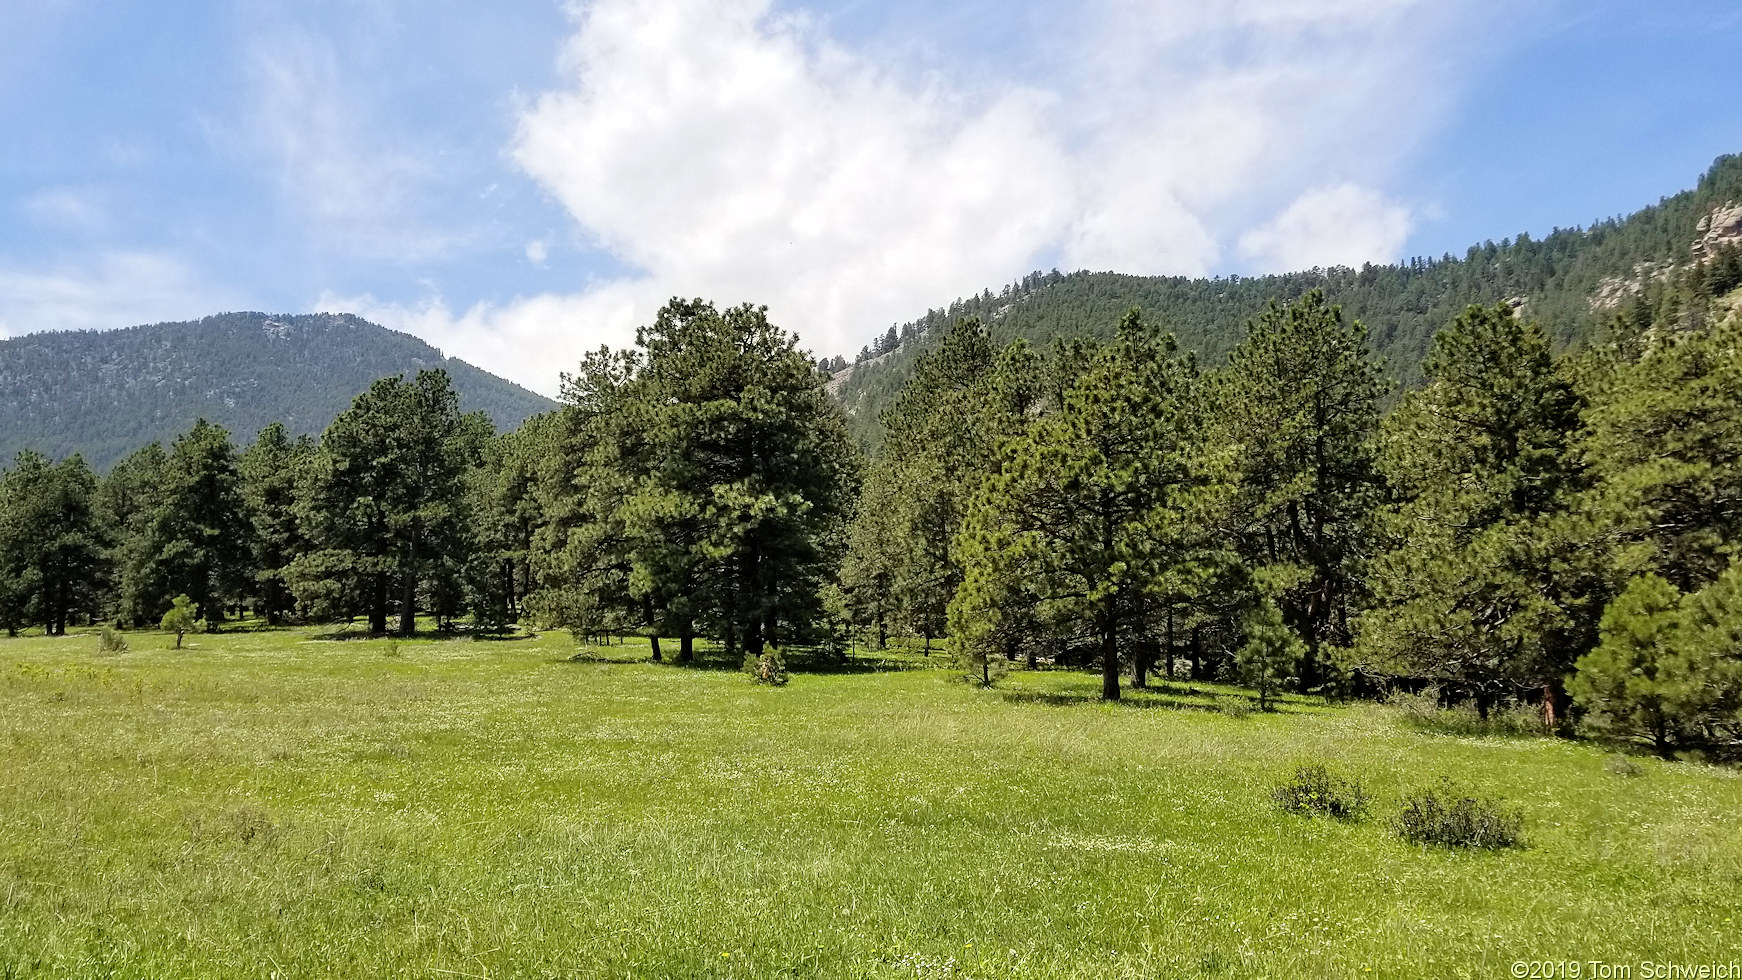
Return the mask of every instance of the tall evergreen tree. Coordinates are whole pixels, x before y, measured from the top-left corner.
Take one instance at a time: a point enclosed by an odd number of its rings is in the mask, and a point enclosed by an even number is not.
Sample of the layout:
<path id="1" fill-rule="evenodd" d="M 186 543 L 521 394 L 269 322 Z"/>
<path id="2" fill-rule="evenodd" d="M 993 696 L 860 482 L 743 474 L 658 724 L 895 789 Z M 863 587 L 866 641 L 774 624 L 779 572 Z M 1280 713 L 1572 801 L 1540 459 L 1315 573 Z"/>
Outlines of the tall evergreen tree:
<path id="1" fill-rule="evenodd" d="M 1057 411 L 1035 418 L 1020 437 L 1002 444 L 999 473 L 977 495 L 961 536 L 967 576 L 951 607 L 950 643 L 961 659 L 981 658 L 1006 630 L 1008 616 L 1031 616 L 1088 645 L 1101 667 L 1103 698 L 1119 699 L 1121 652 L 1133 650 L 1147 636 L 1151 586 L 1190 558 L 1180 526 L 1186 521 L 1199 476 L 1192 462 L 1199 447 L 1196 364 L 1177 353 L 1171 337 L 1160 334 L 1133 310 L 1121 323 L 1118 341 L 1091 351 L 1087 368 L 1065 393 Z"/>
<path id="2" fill-rule="evenodd" d="M 672 300 L 638 336 L 646 363 L 635 383 L 637 399 L 646 409 L 645 477 L 623 506 L 634 536 L 636 593 L 662 603 L 681 592 L 709 598 L 709 616 L 730 647 L 758 657 L 767 643 L 798 635 L 820 613 L 822 589 L 833 579 L 844 544 L 845 526 L 859 465 L 839 410 L 822 388 L 823 377 L 796 347 L 796 338 L 768 322 L 765 308 L 743 305 L 722 312 L 703 300 Z M 682 557 L 671 554 L 673 541 L 685 545 Z"/>
<path id="3" fill-rule="evenodd" d="M 156 621 L 178 593 L 190 597 L 202 620 L 214 625 L 223 620 L 226 604 L 244 595 L 250 555 L 249 534 L 242 501 L 236 453 L 227 431 L 202 419 L 174 441 L 159 471 L 154 505 L 143 514 L 139 558 L 143 564 L 139 583 L 144 592 L 134 598 L 147 621 Z"/>
<path id="4" fill-rule="evenodd" d="M 1360 557 L 1380 485 L 1374 465 L 1373 437 L 1379 416 L 1378 401 L 1388 388 L 1378 361 L 1366 346 L 1366 330 L 1359 321 L 1344 322 L 1339 307 L 1329 305 L 1316 289 L 1288 306 L 1273 305 L 1253 321 L 1218 378 L 1217 409 L 1221 439 L 1238 448 L 1235 537 L 1249 566 L 1267 569 L 1272 579 L 1293 581 L 1277 599 L 1287 622 L 1308 644 L 1300 675 L 1303 688 L 1323 682 L 1322 647 L 1348 643 L 1348 620 L 1361 599 Z"/>
<path id="5" fill-rule="evenodd" d="M 1590 497 L 1594 511 L 1627 552 L 1625 570 L 1655 572 L 1686 592 L 1713 581 L 1742 550 L 1742 404 L 1742 315 L 1732 313 L 1689 332 L 1658 323 L 1628 345 L 1634 352 L 1594 378 L 1581 454 L 1597 487 Z"/>
<path id="6" fill-rule="evenodd" d="M 0 622 L 12 635 L 23 622 L 39 622 L 49 635 L 64 635 L 68 624 L 80 615 L 94 615 L 104 572 L 104 543 L 92 509 L 97 480 L 77 454 L 55 465 L 37 453 L 26 451 L 17 455 L 13 467 L 0 476 Z"/>
<path id="7" fill-rule="evenodd" d="M 1400 499 L 1385 512 L 1389 547 L 1374 569 L 1375 606 L 1361 621 L 1362 661 L 1381 670 L 1437 677 L 1474 694 L 1484 713 L 1491 698 L 1510 687 L 1534 685 L 1552 688 L 1595 639 L 1594 623 L 1605 593 L 1603 563 L 1592 546 L 1589 523 L 1571 508 L 1585 479 L 1572 447 L 1579 428 L 1580 399 L 1552 360 L 1548 339 L 1535 323 L 1520 321 L 1505 304 L 1490 308 L 1472 307 L 1439 334 L 1425 366 L 1433 383 L 1411 396 L 1387 422 L 1384 465 Z"/>
<path id="8" fill-rule="evenodd" d="M 129 625 L 155 625 L 163 612 L 159 606 L 170 594 L 158 577 L 160 570 L 154 560 L 149 525 L 162 500 L 165 486 L 164 471 L 168 457 L 159 443 L 153 442 L 126 456 L 114 466 L 98 485 L 97 508 L 104 526 L 111 529 L 107 566 L 111 569 L 112 587 L 107 611 L 119 623 Z"/>
<path id="9" fill-rule="evenodd" d="M 252 564 L 258 607 L 270 625 L 279 625 L 294 606 L 294 599 L 284 579 L 286 569 L 296 557 L 310 548 L 296 521 L 297 486 L 315 451 L 315 443 L 305 435 L 292 440 L 281 423 L 272 423 L 259 432 L 254 443 L 243 453 L 238 467 L 244 512 L 249 523 Z"/>
<path id="10" fill-rule="evenodd" d="M 299 515 L 315 547 L 293 562 L 287 577 L 300 598 L 335 612 L 367 611 L 371 632 L 386 633 L 390 609 L 398 607 L 400 634 L 413 634 L 420 590 L 464 552 L 463 478 L 474 448 L 458 409 L 457 397 L 444 370 L 426 370 L 409 381 L 393 376 L 376 382 L 327 428 L 311 465 Z"/>

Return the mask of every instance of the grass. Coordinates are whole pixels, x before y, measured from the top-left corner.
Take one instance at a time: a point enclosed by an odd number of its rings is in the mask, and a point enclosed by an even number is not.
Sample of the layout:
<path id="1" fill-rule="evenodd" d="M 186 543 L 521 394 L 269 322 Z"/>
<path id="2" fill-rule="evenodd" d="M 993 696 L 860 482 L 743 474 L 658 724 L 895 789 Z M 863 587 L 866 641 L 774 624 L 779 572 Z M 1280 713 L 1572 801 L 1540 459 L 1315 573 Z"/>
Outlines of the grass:
<path id="1" fill-rule="evenodd" d="M 797 660 L 790 685 L 771 689 L 732 671 L 649 665 L 644 645 L 581 650 L 563 633 L 513 641 L 347 639 L 350 633 L 285 631 L 196 636 L 178 653 L 164 634 L 131 633 L 129 652 L 99 655 L 97 635 L 0 640 L 0 977 L 1130 977 L 1503 977 L 1515 960 L 1728 962 L 1741 942 L 1742 780 L 1734 770 L 1644 759 L 1623 779 L 1599 746 L 1514 736 L 1461 737 L 1420 731 L 1381 705 L 1335 707 L 1290 698 L 1276 714 L 1218 711 L 1238 690 L 1175 684 L 1115 706 L 1095 703 L 1098 678 L 1066 671 L 1015 672 L 995 691 L 978 691 L 906 653 L 811 673 Z M 1315 761 L 1362 780 L 1385 818 L 1407 791 L 1443 775 L 1524 809 L 1529 849 L 1472 854 L 1404 845 L 1380 818 L 1356 824 L 1296 817 L 1275 808 L 1268 788 Z"/>

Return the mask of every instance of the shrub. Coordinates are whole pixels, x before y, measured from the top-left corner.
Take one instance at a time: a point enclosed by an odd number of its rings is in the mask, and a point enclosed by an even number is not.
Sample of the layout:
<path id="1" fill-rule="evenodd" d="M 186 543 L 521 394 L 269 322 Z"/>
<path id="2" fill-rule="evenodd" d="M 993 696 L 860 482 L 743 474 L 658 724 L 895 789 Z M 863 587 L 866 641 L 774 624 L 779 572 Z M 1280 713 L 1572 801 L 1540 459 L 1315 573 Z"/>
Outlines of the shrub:
<path id="1" fill-rule="evenodd" d="M 1232 718 L 1244 718 L 1250 715 L 1253 709 L 1250 699 L 1235 695 L 1218 695 L 1215 700 L 1215 707 L 1219 712 Z"/>
<path id="2" fill-rule="evenodd" d="M 1489 849 L 1523 847 L 1523 816 L 1520 810 L 1501 801 L 1480 797 L 1442 777 L 1440 784 L 1418 790 L 1405 797 L 1403 810 L 1393 819 L 1393 829 L 1406 841 L 1417 845 Z"/>
<path id="3" fill-rule="evenodd" d="M 98 653 L 108 655 L 118 654 L 128 651 L 129 645 L 120 632 L 106 625 L 100 632 L 98 638 Z"/>
<path id="4" fill-rule="evenodd" d="M 786 684 L 789 678 L 784 660 L 776 648 L 770 646 L 760 657 L 747 655 L 743 665 L 745 671 L 758 683 L 778 686 Z"/>
<path id="5" fill-rule="evenodd" d="M 204 619 L 198 618 L 194 603 L 185 593 L 172 599 L 172 607 L 162 618 L 160 628 L 167 632 L 174 632 L 176 637 L 176 650 L 181 648 L 184 634 L 190 631 L 200 631 L 206 629 L 207 625 Z"/>
<path id="6" fill-rule="evenodd" d="M 1270 795 L 1280 808 L 1288 812 L 1309 816 L 1322 815 L 1341 820 L 1360 820 L 1365 814 L 1371 799 L 1359 779 L 1349 780 L 1333 774 L 1322 764 L 1299 766 L 1290 780 L 1273 788 Z"/>

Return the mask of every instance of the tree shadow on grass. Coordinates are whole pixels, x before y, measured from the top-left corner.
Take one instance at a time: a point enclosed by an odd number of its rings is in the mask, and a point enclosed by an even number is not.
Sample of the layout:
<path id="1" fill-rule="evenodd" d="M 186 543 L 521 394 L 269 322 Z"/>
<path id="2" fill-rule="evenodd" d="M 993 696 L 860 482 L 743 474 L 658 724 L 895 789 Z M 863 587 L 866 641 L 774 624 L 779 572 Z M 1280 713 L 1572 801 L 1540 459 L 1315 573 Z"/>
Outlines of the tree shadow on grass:
<path id="1" fill-rule="evenodd" d="M 1110 704 L 1132 709 L 1159 709 L 1229 715 L 1228 706 L 1230 702 L 1241 706 L 1240 714 L 1260 714 L 1256 695 L 1203 689 L 1175 683 L 1164 683 L 1137 689 L 1122 687 L 1119 701 L 1107 701 L 1102 699 L 1098 682 L 1058 691 L 1042 691 L 999 688 L 998 693 L 1009 703 L 1064 707 L 1100 704 Z M 1280 698 L 1272 697 L 1270 714 L 1290 714 L 1290 706 Z"/>
<path id="2" fill-rule="evenodd" d="M 659 662 L 652 661 L 649 649 L 641 645 L 613 647 L 585 646 L 569 656 L 562 657 L 560 662 L 629 664 L 641 663 L 687 670 L 740 673 L 745 669 L 742 656 L 728 657 L 722 647 L 697 643 L 691 663 L 677 663 L 674 651 L 663 649 L 664 657 Z M 918 663 L 899 657 L 883 657 L 871 652 L 854 653 L 842 658 L 820 648 L 794 647 L 781 651 L 789 673 L 807 675 L 871 674 L 925 669 L 937 664 Z"/>

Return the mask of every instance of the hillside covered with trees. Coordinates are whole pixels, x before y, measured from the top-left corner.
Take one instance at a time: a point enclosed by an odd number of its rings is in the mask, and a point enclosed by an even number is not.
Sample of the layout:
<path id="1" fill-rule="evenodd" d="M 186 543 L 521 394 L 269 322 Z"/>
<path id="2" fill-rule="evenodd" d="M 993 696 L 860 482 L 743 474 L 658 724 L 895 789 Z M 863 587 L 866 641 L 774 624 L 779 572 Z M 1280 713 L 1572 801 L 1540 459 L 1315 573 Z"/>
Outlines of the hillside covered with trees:
<path id="1" fill-rule="evenodd" d="M 250 433 L 280 421 L 292 435 L 318 433 L 361 392 L 380 377 L 442 367 L 452 379 L 465 411 L 483 411 L 498 426 L 508 428 L 553 406 L 550 400 L 442 353 L 421 340 L 345 314 L 278 316 L 259 313 L 228 313 L 190 322 L 166 323 L 110 331 L 41 333 L 0 340 L 0 459 L 29 447 L 57 460 L 78 452 L 93 467 L 103 470 L 126 453 L 152 441 L 167 442 L 202 417 L 233 432 Z"/>
<path id="2" fill-rule="evenodd" d="M 1368 343 L 1387 370 L 1407 388 L 1419 385 L 1434 333 L 1470 304 L 1491 306 L 1504 301 L 1540 323 L 1557 349 L 1602 340 L 1613 315 L 1625 308 L 1635 320 L 1648 319 L 1676 295 L 1661 288 L 1667 275 L 1707 258 L 1725 243 L 1742 239 L 1742 155 L 1720 157 L 1694 187 L 1626 217 L 1599 221 L 1585 228 L 1557 229 L 1539 240 L 1528 235 L 1472 246 L 1462 257 L 1416 258 L 1402 264 L 1308 270 L 1277 275 L 1204 279 L 1135 276 L 1108 272 L 1034 273 L 997 291 L 964 298 L 891 329 L 863 348 L 852 364 L 843 357 L 824 362 L 836 374 L 831 388 L 846 406 L 855 436 L 868 448 L 882 439 L 881 416 L 913 373 L 917 356 L 935 347 L 956 319 L 975 316 L 998 344 L 1020 337 L 1042 347 L 1056 337 L 1083 336 L 1109 340 L 1122 313 L 1135 306 L 1206 363 L 1220 363 L 1239 340 L 1243 325 L 1274 299 L 1286 304 L 1316 289 L 1367 327 Z"/>

